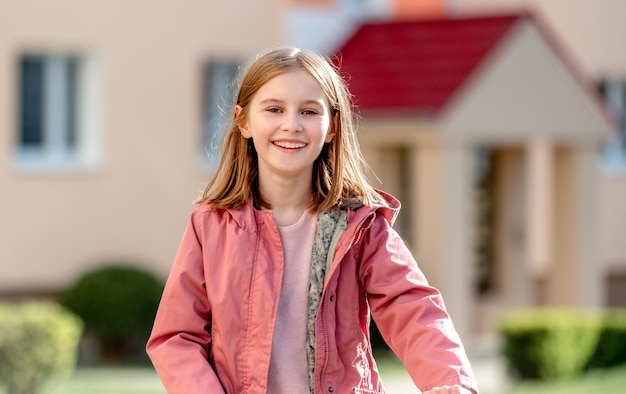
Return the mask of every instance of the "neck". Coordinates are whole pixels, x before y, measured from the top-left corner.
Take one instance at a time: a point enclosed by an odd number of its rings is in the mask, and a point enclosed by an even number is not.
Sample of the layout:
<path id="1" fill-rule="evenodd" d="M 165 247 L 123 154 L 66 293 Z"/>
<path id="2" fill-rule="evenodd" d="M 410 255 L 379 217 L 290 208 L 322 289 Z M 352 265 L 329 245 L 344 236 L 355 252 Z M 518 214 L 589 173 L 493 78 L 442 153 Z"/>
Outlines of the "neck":
<path id="1" fill-rule="evenodd" d="M 272 179 L 263 181 L 259 178 L 259 185 L 260 191 L 264 198 L 271 203 L 273 215 L 278 226 L 286 226 L 297 222 L 307 208 L 312 196 L 311 182 L 310 177 L 307 179 Z"/>

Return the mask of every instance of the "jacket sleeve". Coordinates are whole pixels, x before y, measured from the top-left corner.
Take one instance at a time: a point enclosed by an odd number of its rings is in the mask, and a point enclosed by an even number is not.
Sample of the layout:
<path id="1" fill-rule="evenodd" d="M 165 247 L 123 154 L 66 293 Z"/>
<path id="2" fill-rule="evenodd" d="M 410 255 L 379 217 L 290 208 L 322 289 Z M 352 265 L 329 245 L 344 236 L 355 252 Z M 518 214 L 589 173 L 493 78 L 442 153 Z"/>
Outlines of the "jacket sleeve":
<path id="1" fill-rule="evenodd" d="M 366 291 L 373 318 L 386 342 L 399 357 L 416 385 L 423 391 L 439 386 L 458 384 L 478 393 L 477 387 L 471 368 L 461 341 L 446 310 L 441 296 L 438 290 L 430 286 L 407 247 L 399 236 L 381 216 L 377 216 L 363 239 L 360 275 Z"/>
<path id="2" fill-rule="evenodd" d="M 147 352 L 157 372 L 169 394 L 225 393 L 215 372 L 209 362 L 209 351 L 211 344 L 210 326 L 211 322 L 211 307 L 205 289 L 202 247 L 199 224 L 194 221 L 195 213 L 189 222 L 185 231 L 164 290 L 156 316 L 152 332 L 147 344 Z"/>

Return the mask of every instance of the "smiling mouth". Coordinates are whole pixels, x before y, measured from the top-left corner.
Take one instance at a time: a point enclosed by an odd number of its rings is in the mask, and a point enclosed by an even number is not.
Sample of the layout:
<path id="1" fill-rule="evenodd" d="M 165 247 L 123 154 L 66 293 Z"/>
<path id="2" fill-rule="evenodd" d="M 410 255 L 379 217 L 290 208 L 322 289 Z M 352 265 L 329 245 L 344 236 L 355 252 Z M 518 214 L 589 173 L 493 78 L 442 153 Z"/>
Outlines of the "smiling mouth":
<path id="1" fill-rule="evenodd" d="M 298 149 L 303 148 L 307 146 L 307 144 L 303 143 L 294 142 L 276 141 L 272 143 L 279 147 L 287 149 Z"/>

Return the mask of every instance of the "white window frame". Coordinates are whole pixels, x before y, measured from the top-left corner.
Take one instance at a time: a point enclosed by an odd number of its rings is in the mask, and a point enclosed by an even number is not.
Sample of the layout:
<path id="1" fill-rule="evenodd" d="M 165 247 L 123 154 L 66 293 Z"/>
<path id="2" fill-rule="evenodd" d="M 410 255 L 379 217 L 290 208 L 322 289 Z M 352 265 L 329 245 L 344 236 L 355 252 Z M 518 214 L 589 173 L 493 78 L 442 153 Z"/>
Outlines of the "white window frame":
<path id="1" fill-rule="evenodd" d="M 20 172 L 35 173 L 75 172 L 93 171 L 99 168 L 101 159 L 101 148 L 99 126 L 99 71 L 97 61 L 90 57 L 64 53 L 27 52 L 20 55 L 18 65 L 27 57 L 34 57 L 43 60 L 42 77 L 43 77 L 41 124 L 42 142 L 34 147 L 22 143 L 22 107 L 18 108 L 15 135 L 14 167 Z M 75 90 L 73 103 L 75 107 L 69 111 L 67 98 L 69 82 L 66 70 L 69 59 L 75 62 Z M 17 69 L 17 105 L 22 106 L 22 70 L 20 65 Z M 69 122 L 74 121 L 73 142 L 70 147 L 67 142 Z M 73 120 L 68 119 L 68 113 L 75 115 Z"/>

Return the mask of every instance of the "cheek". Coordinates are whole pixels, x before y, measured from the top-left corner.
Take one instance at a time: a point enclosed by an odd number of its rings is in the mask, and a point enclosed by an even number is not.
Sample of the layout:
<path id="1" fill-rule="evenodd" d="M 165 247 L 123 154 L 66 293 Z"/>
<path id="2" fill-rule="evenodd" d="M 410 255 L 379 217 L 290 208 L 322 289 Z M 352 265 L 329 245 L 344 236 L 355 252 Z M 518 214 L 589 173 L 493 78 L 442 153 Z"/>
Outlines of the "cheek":
<path id="1" fill-rule="evenodd" d="M 272 129 L 272 124 L 268 118 L 263 116 L 253 116 L 255 115 L 249 117 L 247 124 L 247 130 L 249 137 L 258 138 L 266 138 Z"/>
<path id="2" fill-rule="evenodd" d="M 319 132 L 325 135 L 330 135 L 331 132 L 332 134 L 332 129 L 330 120 L 328 119 L 323 119 L 319 121 L 319 123 L 315 126 L 321 131 Z"/>

